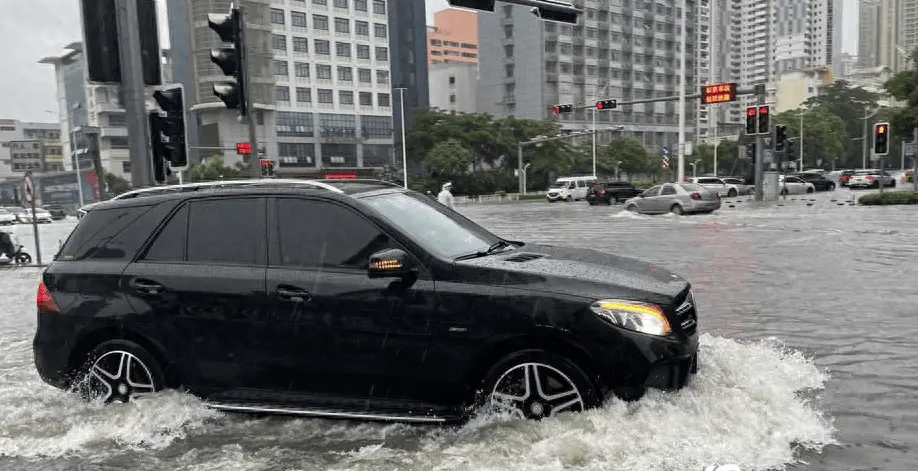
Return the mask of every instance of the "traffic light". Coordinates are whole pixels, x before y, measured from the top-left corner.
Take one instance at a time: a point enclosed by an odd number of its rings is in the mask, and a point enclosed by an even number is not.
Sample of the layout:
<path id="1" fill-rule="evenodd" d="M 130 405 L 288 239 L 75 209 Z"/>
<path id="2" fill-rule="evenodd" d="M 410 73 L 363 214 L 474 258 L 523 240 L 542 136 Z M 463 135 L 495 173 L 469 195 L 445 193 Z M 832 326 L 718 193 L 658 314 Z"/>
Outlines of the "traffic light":
<path id="1" fill-rule="evenodd" d="M 574 106 L 571 104 L 561 104 L 553 106 L 553 114 L 558 115 L 564 113 L 572 113 L 574 110 Z"/>
<path id="2" fill-rule="evenodd" d="M 889 122 L 880 122 L 875 124 L 874 129 L 874 155 L 887 155 L 889 146 Z"/>
<path id="3" fill-rule="evenodd" d="M 246 65 L 245 48 L 245 40 L 243 36 L 242 17 L 240 10 L 234 7 L 230 11 L 230 15 L 208 14 L 208 26 L 217 33 L 222 42 L 231 43 L 233 47 L 224 47 L 210 50 L 211 61 L 217 65 L 226 76 L 231 77 L 235 80 L 218 82 L 213 85 L 213 93 L 220 98 L 229 109 L 237 109 L 240 118 L 245 118 L 248 114 L 246 99 L 248 91 L 244 73 Z"/>
<path id="4" fill-rule="evenodd" d="M 776 125 L 775 130 L 775 140 L 774 151 L 781 151 L 785 150 L 786 140 L 787 140 L 786 131 L 786 125 Z"/>
<path id="5" fill-rule="evenodd" d="M 746 145 L 746 158 L 750 160 L 751 162 L 755 162 L 756 156 L 756 145 L 754 142 Z"/>
<path id="6" fill-rule="evenodd" d="M 447 0 L 447 2 L 451 7 L 455 7 L 492 12 L 495 10 L 495 0 Z"/>
<path id="7" fill-rule="evenodd" d="M 759 106 L 757 111 L 758 129 L 758 134 L 769 134 L 769 114 L 770 109 L 769 106 Z"/>
<path id="8" fill-rule="evenodd" d="M 796 155 L 795 152 L 795 142 L 790 140 L 788 140 L 785 145 L 785 149 L 787 154 L 787 156 L 791 156 Z"/>
<path id="9" fill-rule="evenodd" d="M 186 138 L 185 103 L 182 85 L 176 85 L 153 92 L 153 97 L 163 114 L 159 115 L 158 123 L 159 127 L 158 133 L 151 130 L 151 138 L 155 155 L 157 141 L 159 141 L 162 157 L 174 171 L 184 169 L 188 166 L 188 153 L 186 145 Z"/>
<path id="10" fill-rule="evenodd" d="M 617 108 L 617 100 L 613 99 L 609 99 L 605 100 L 601 100 L 596 102 L 595 106 L 597 110 L 609 109 L 613 109 Z"/>
<path id="11" fill-rule="evenodd" d="M 525 3 L 527 5 L 538 5 L 531 8 L 529 11 L 544 20 L 575 24 L 582 11 L 576 8 L 570 3 L 553 0 L 533 0 Z M 495 0 L 446 0 L 451 7 L 456 7 L 476 10 L 493 12 L 495 9 Z"/>
<path id="12" fill-rule="evenodd" d="M 753 135 L 757 134 L 757 107 L 753 106 L 746 108 L 746 120 L 745 133 L 748 135 Z"/>
<path id="13" fill-rule="evenodd" d="M 82 50 L 86 63 L 87 75 L 90 82 L 109 83 L 122 83 L 122 68 L 120 58 L 120 39 L 118 33 L 118 2 L 114 0 L 80 0 L 81 7 L 84 43 Z M 144 82 L 147 86 L 158 86 L 162 84 L 162 66 L 155 0 L 135 0 L 137 5 L 137 24 L 140 35 L 140 51 Z"/>
<path id="14" fill-rule="evenodd" d="M 274 161 L 270 159 L 260 159 L 261 173 L 261 178 L 272 178 L 274 175 Z"/>
<path id="15" fill-rule="evenodd" d="M 162 139 L 163 118 L 158 111 L 148 113 L 151 137 L 153 176 L 154 183 L 165 183 L 168 175 L 170 173 L 166 162 L 166 158 L 168 152 Z"/>

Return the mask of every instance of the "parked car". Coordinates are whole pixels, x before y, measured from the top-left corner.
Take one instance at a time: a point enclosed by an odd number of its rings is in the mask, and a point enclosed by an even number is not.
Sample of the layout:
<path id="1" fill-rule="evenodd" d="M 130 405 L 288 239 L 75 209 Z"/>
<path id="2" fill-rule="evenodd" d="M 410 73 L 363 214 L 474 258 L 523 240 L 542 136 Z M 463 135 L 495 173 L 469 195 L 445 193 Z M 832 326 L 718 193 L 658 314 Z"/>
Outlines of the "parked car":
<path id="1" fill-rule="evenodd" d="M 779 182 L 780 187 L 779 194 L 782 195 L 798 195 L 812 193 L 816 191 L 814 185 L 796 176 L 790 175 L 779 175 Z"/>
<path id="2" fill-rule="evenodd" d="M 24 224 L 30 224 L 34 221 L 41 224 L 50 223 L 53 221 L 51 214 L 47 211 L 41 208 L 36 208 L 34 211 L 29 209 L 17 215 L 18 222 Z"/>
<path id="3" fill-rule="evenodd" d="M 547 202 L 567 201 L 565 202 L 578 201 L 586 198 L 588 188 L 598 180 L 595 176 L 580 176 L 578 177 L 566 177 L 558 178 L 549 188 L 546 196 Z"/>
<path id="4" fill-rule="evenodd" d="M 689 182 L 698 185 L 715 192 L 721 196 L 734 197 L 744 193 L 742 192 L 746 187 L 745 183 L 738 185 L 727 182 L 723 179 L 715 177 L 693 177 L 685 179 Z"/>
<path id="5" fill-rule="evenodd" d="M 840 172 L 839 179 L 839 184 L 844 187 L 848 186 L 849 181 L 853 177 L 856 172 L 855 170 L 844 170 Z"/>
<path id="6" fill-rule="evenodd" d="M 866 170 L 858 171 L 850 178 L 848 185 L 851 189 L 857 188 L 879 188 L 881 184 L 885 187 L 895 187 L 895 179 L 885 171 L 873 169 Z"/>
<path id="7" fill-rule="evenodd" d="M 739 195 L 750 195 L 754 193 L 754 185 L 750 185 L 746 184 L 745 180 L 741 178 L 737 177 L 724 177 L 722 179 L 726 185 L 731 185 L 737 189 Z"/>
<path id="8" fill-rule="evenodd" d="M 667 183 L 662 185 L 657 185 L 645 191 L 640 195 L 625 202 L 625 210 L 645 214 L 659 214 L 672 212 L 676 214 L 699 213 L 710 213 L 722 207 L 720 194 L 695 184 L 687 183 Z"/>
<path id="9" fill-rule="evenodd" d="M 24 214 L 27 211 L 23 208 L 18 206 L 8 206 L 3 208 L 6 212 L 14 216 L 14 224 L 20 223 L 20 215 Z"/>
<path id="10" fill-rule="evenodd" d="M 797 174 L 793 174 L 793 176 L 813 185 L 815 191 L 833 191 L 836 189 L 836 185 L 834 181 L 826 177 L 823 173 L 813 172 L 805 172 Z"/>
<path id="11" fill-rule="evenodd" d="M 643 189 L 636 188 L 632 183 L 619 181 L 611 181 L 607 182 L 599 182 L 593 185 L 587 192 L 586 199 L 590 205 L 621 203 L 643 192 Z"/>
<path id="12" fill-rule="evenodd" d="M 17 220 L 17 216 L 8 211 L 4 208 L 0 208 L 0 225 L 11 225 L 16 224 Z"/>
<path id="13" fill-rule="evenodd" d="M 64 206 L 60 205 L 49 204 L 41 207 L 51 214 L 52 220 L 61 220 L 67 218 L 67 211 Z"/>
<path id="14" fill-rule="evenodd" d="M 37 328 L 33 346 L 36 369 L 44 381 L 61 388 L 73 387 L 85 397 L 122 402 L 166 388 L 181 388 L 203 397 L 210 406 L 221 410 L 434 423 L 465 420 L 476 406 L 495 407 L 520 417 L 537 419 L 596 407 L 613 395 L 629 400 L 639 398 L 647 388 L 678 389 L 689 382 L 698 366 L 698 321 L 690 283 L 678 276 L 648 263 L 596 251 L 546 246 L 502 239 L 454 211 L 422 195 L 383 181 L 302 181 L 296 186 L 238 186 L 208 191 L 189 191 L 104 202 L 85 214 L 44 273 L 37 291 Z"/>

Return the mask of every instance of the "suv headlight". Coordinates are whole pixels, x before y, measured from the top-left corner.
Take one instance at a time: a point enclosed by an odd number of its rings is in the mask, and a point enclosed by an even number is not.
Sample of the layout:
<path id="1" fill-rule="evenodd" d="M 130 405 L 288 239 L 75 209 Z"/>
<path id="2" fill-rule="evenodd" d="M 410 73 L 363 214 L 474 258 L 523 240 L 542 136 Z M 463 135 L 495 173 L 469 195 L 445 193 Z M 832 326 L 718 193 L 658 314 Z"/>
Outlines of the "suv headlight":
<path id="1" fill-rule="evenodd" d="M 654 304 L 624 300 L 612 299 L 604 299 L 592 303 L 590 307 L 591 311 L 611 323 L 626 329 L 652 335 L 665 336 L 671 333 L 671 328 L 669 322 L 666 318 L 661 307 Z"/>

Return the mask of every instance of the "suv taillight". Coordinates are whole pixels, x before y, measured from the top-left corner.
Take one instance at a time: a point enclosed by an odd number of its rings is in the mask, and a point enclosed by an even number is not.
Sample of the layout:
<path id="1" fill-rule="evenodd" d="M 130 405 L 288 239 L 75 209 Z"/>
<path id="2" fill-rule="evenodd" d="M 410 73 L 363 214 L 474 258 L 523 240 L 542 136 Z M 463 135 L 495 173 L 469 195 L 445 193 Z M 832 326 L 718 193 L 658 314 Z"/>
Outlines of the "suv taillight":
<path id="1" fill-rule="evenodd" d="M 599 189 L 599 194 L 602 195 L 603 195 L 607 192 L 603 189 L 601 189 L 600 191 Z"/>
<path id="2" fill-rule="evenodd" d="M 694 192 L 690 194 L 690 198 L 694 200 L 701 200 L 702 198 L 701 194 L 697 192 Z"/>
<path id="3" fill-rule="evenodd" d="M 870 180 L 874 179 L 874 176 L 872 175 L 868 175 L 867 174 L 866 179 Z"/>
<path id="4" fill-rule="evenodd" d="M 37 310 L 40 312 L 60 313 L 60 309 L 52 297 L 50 292 L 43 281 L 39 284 L 36 298 L 37 304 Z"/>

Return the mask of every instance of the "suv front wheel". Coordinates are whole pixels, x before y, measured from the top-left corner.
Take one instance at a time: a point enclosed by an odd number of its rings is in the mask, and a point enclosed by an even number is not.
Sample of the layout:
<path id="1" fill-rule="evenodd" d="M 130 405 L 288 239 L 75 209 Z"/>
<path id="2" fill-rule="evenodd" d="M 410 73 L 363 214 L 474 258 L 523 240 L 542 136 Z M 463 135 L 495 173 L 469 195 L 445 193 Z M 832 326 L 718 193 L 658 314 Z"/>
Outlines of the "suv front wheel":
<path id="1" fill-rule="evenodd" d="M 577 365 L 565 357 L 543 350 L 524 350 L 504 357 L 493 366 L 484 377 L 477 404 L 492 412 L 507 413 L 515 418 L 539 420 L 564 412 L 581 412 L 601 404 L 598 393 L 586 373 Z"/>
<path id="2" fill-rule="evenodd" d="M 91 353 L 78 374 L 74 389 L 86 400 L 100 400 L 105 403 L 118 402 L 125 403 L 145 395 L 161 390 L 164 383 L 164 376 L 161 368 L 152 355 L 139 345 L 127 340 L 111 340 L 98 345 Z"/>

